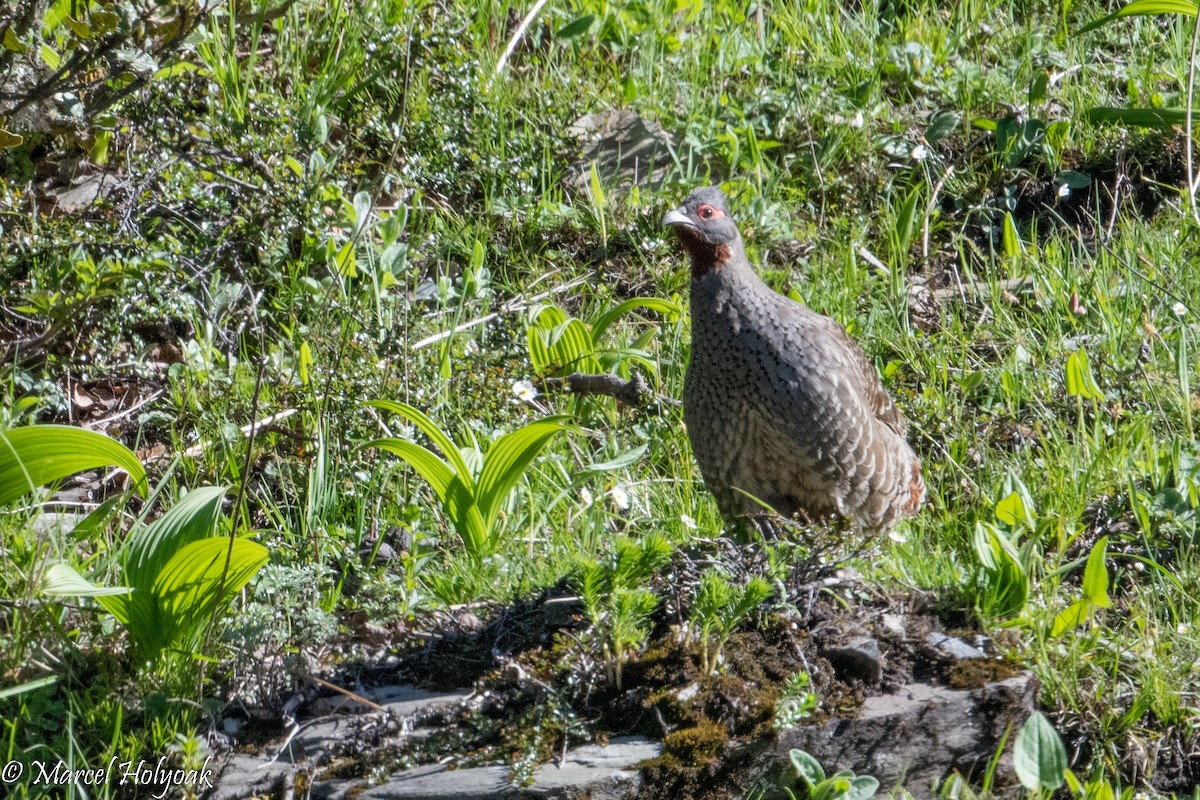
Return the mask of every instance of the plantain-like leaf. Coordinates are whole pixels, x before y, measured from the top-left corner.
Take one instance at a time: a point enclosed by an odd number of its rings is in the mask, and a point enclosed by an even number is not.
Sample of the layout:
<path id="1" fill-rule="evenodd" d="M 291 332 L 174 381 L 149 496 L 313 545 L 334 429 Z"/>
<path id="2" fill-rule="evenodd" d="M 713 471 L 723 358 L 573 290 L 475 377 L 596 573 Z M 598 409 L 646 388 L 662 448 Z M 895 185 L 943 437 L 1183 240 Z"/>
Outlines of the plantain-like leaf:
<path id="1" fill-rule="evenodd" d="M 790 759 L 799 776 L 810 789 L 826 779 L 826 773 L 817 759 L 805 751 L 798 749 L 791 749 L 789 753 Z"/>
<path id="2" fill-rule="evenodd" d="M 397 414 L 413 423 L 442 451 L 442 456 L 468 489 L 473 489 L 471 473 L 456 444 L 436 424 L 432 419 L 411 405 L 395 401 L 377 400 L 370 403 L 374 407 Z"/>
<path id="3" fill-rule="evenodd" d="M 1065 748 L 1060 737 L 1048 719 L 1040 712 L 1035 711 L 1026 721 L 1015 738 L 1013 752 L 1013 769 L 1022 785 L 1030 791 L 1045 789 L 1053 791 L 1064 783 L 1067 764 L 1067 758 Z"/>
<path id="4" fill-rule="evenodd" d="M 165 645 L 181 644 L 186 647 L 196 643 L 215 608 L 239 592 L 268 560 L 269 554 L 265 547 L 247 539 L 236 539 L 231 543 L 226 537 L 213 537 L 190 543 L 176 553 L 157 577 L 152 590 L 162 624 L 161 642 Z M 225 571 L 227 554 L 229 558 L 228 572 Z"/>
<path id="5" fill-rule="evenodd" d="M 136 491 L 144 497 L 148 494 L 145 470 L 133 452 L 118 442 L 102 434 L 76 427 L 60 425 L 33 425 L 0 432 L 0 505 L 6 505 L 41 486 L 83 471 L 104 467 L 119 467 L 129 473 Z"/>
<path id="6" fill-rule="evenodd" d="M 524 426 L 503 436 L 493 444 L 486 455 L 484 466 L 480 474 L 477 492 L 478 505 L 487 529 L 491 530 L 502 503 L 515 483 L 551 438 L 567 428 L 559 419 L 551 418 Z"/>
<path id="7" fill-rule="evenodd" d="M 1082 586 L 1085 598 L 1092 604 L 1100 608 L 1108 608 L 1112 605 L 1108 595 L 1109 578 L 1106 563 L 1107 547 L 1108 543 L 1107 536 L 1103 536 L 1094 545 L 1086 563 Z"/>
<path id="8" fill-rule="evenodd" d="M 149 590 L 164 567 L 182 549 L 191 543 L 212 536 L 220 513 L 220 505 L 229 488 L 220 486 L 195 488 L 152 523 L 138 531 L 130 541 L 125 562 L 125 583 L 136 590 Z"/>

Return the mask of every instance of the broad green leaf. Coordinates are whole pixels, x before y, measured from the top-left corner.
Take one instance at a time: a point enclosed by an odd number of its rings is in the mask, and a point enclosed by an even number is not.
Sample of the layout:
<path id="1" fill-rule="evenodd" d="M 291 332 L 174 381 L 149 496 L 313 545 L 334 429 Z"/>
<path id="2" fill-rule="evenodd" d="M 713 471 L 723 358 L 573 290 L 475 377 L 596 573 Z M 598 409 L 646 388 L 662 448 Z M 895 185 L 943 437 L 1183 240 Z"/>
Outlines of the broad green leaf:
<path id="1" fill-rule="evenodd" d="M 1056 615 L 1051 630 L 1051 636 L 1056 638 L 1069 631 L 1073 630 L 1087 620 L 1090 616 L 1093 606 L 1087 600 L 1078 600 Z"/>
<path id="2" fill-rule="evenodd" d="M 595 14 L 588 14 L 574 20 L 561 28 L 556 34 L 557 38 L 564 39 L 571 39 L 586 33 L 590 30 L 596 19 Z"/>
<path id="3" fill-rule="evenodd" d="M 522 476 L 529 465 L 551 438 L 567 428 L 558 420 L 545 420 L 530 424 L 504 435 L 489 448 L 478 482 L 477 497 L 479 509 L 490 532 L 502 503 L 517 480 Z"/>
<path id="4" fill-rule="evenodd" d="M 607 198 L 602 186 L 597 164 L 597 161 L 592 161 L 590 166 L 589 177 L 589 187 L 591 192 L 592 202 L 597 209 L 604 209 L 607 205 Z"/>
<path id="5" fill-rule="evenodd" d="M 976 553 L 984 567 L 987 583 L 987 610 L 999 616 L 1010 616 L 1019 612 L 1027 600 L 1029 593 L 1029 578 L 1014 544 L 994 526 L 986 523 L 977 523 L 973 542 Z"/>
<path id="6" fill-rule="evenodd" d="M 55 563 L 48 567 L 43 577 L 39 590 L 45 595 L 80 597 L 90 596 L 94 597 L 127 594 L 132 591 L 127 587 L 101 587 L 94 584 L 83 577 L 72 567 L 64 563 Z"/>
<path id="7" fill-rule="evenodd" d="M 1019 233 L 1016 227 L 1015 221 L 1011 212 L 1005 212 L 1003 220 L 1002 242 L 1005 255 L 1010 258 L 1014 258 L 1020 255 L 1023 249 Z"/>
<path id="8" fill-rule="evenodd" d="M 790 759 L 800 778 L 810 787 L 822 782 L 826 778 L 824 770 L 816 758 L 801 749 L 791 749 L 789 753 Z"/>
<path id="9" fill-rule="evenodd" d="M 303 386 L 308 386 L 310 379 L 310 371 L 313 364 L 313 359 L 311 351 L 307 341 L 302 341 L 298 350 L 297 357 L 297 365 L 298 375 Z"/>
<path id="10" fill-rule="evenodd" d="M 395 413 L 409 420 L 431 440 L 442 453 L 443 457 L 457 475 L 467 489 L 474 490 L 471 474 L 456 444 L 436 424 L 432 419 L 411 405 L 394 401 L 379 400 L 369 403 L 374 407 Z"/>
<path id="11" fill-rule="evenodd" d="M 1053 182 L 1065 185 L 1073 190 L 1083 189 L 1087 188 L 1091 185 L 1092 181 L 1088 175 L 1072 170 L 1065 170 L 1056 174 Z"/>
<path id="12" fill-rule="evenodd" d="M 72 0 L 54 0 L 47 8 L 42 20 L 43 24 L 43 31 L 47 33 L 54 30 L 66 20 L 69 16 L 73 5 Z"/>
<path id="13" fill-rule="evenodd" d="M 1027 514 L 1023 501 L 1017 493 L 1013 492 L 996 504 L 994 511 L 997 520 L 1006 524 L 1014 526 L 1026 522 Z"/>
<path id="14" fill-rule="evenodd" d="M 843 800 L 868 800 L 876 794 L 880 785 L 878 780 L 871 776 L 863 775 L 849 778 L 849 789 L 842 796 Z"/>
<path id="15" fill-rule="evenodd" d="M 1066 387 L 1069 395 L 1094 400 L 1104 400 L 1105 396 L 1096 382 L 1092 372 L 1086 351 L 1082 349 L 1069 354 L 1066 367 Z"/>
<path id="16" fill-rule="evenodd" d="M 239 538 L 232 541 L 224 537 L 215 537 L 191 543 L 179 551 L 160 573 L 154 584 L 152 592 L 157 602 L 163 626 L 161 639 L 166 644 L 193 644 L 211 617 L 214 608 L 238 593 L 268 560 L 270 554 L 265 547 L 253 541 Z M 228 572 L 224 569 L 228 558 Z"/>
<path id="17" fill-rule="evenodd" d="M 1045 100 L 1049 83 L 1049 74 L 1047 70 L 1043 69 L 1036 75 L 1029 88 L 1027 99 L 1030 106 L 1039 103 Z"/>
<path id="18" fill-rule="evenodd" d="M 7 25 L 4 30 L 2 39 L 0 41 L 5 49 L 18 54 L 22 54 L 28 51 L 28 46 L 21 42 L 14 30 Z"/>
<path id="19" fill-rule="evenodd" d="M 1109 578 L 1106 566 L 1107 544 L 1107 535 L 1098 540 L 1093 547 L 1086 564 L 1082 587 L 1086 599 L 1096 607 L 1104 608 L 1111 607 L 1111 602 L 1107 594 L 1109 582 Z"/>
<path id="20" fill-rule="evenodd" d="M 357 258 L 355 245 L 355 241 L 351 239 L 344 244 L 338 251 L 335 257 L 335 264 L 338 274 L 344 277 L 351 279 L 357 278 L 358 274 L 357 267 Z"/>
<path id="21" fill-rule="evenodd" d="M 429 450 L 411 441 L 395 438 L 380 438 L 367 443 L 364 447 L 383 449 L 399 457 L 415 469 L 431 486 L 439 498 L 444 501 L 449 494 L 452 483 L 460 479 L 449 466 Z"/>
<path id="22" fill-rule="evenodd" d="M 47 44 L 43 43 L 40 47 L 39 52 L 42 60 L 50 70 L 57 70 L 61 64 L 61 58 L 55 50 Z"/>
<path id="23" fill-rule="evenodd" d="M 154 74 L 153 79 L 157 81 L 191 73 L 199 73 L 205 71 L 201 67 L 191 62 L 181 61 L 160 69 Z M 299 168 L 299 165 L 294 158 L 289 157 L 294 164 Z M 299 175 L 304 171 L 301 166 Z"/>
<path id="24" fill-rule="evenodd" d="M 638 297 L 623 301 L 600 316 L 592 326 L 591 337 L 594 344 L 598 344 L 606 331 L 619 318 L 638 308 L 642 308 L 660 313 L 670 317 L 676 317 L 683 312 L 677 304 L 665 299 L 658 298 Z"/>
<path id="25" fill-rule="evenodd" d="M 1015 738 L 1013 756 L 1013 767 L 1022 785 L 1031 792 L 1040 789 L 1055 790 L 1064 783 L 1067 764 L 1066 753 L 1062 741 L 1047 718 L 1040 712 L 1034 712 L 1025 723 Z"/>
<path id="26" fill-rule="evenodd" d="M 894 231 L 899 253 L 903 253 L 907 251 L 912 241 L 918 217 L 918 209 L 922 207 L 921 201 L 924 193 L 922 185 L 917 185 L 909 192 L 898 211 L 894 227 Z"/>
<path id="27" fill-rule="evenodd" d="M 165 565 L 183 548 L 191 543 L 213 535 L 227 487 L 201 487 L 193 490 L 152 523 L 138 531 L 130 540 L 125 558 L 125 583 L 137 590 L 149 589 Z"/>
<path id="28" fill-rule="evenodd" d="M 531 361 L 539 374 L 561 374 L 573 372 L 596 374 L 602 371 L 593 351 L 593 335 L 580 320 L 568 317 L 562 310 L 555 306 L 544 306 L 535 313 L 532 324 L 527 328 L 527 340 Z"/>
<path id="29" fill-rule="evenodd" d="M 393 453 L 410 465 L 429 483 L 439 498 L 451 522 L 461 537 L 468 552 L 473 558 L 487 555 L 489 531 L 479 510 L 474 487 L 466 484 L 448 465 L 429 450 L 413 442 L 396 438 L 381 438 L 368 443 L 364 447 L 376 447 Z M 470 472 L 459 450 L 455 447 L 454 451 L 462 465 L 463 473 L 470 480 Z"/>
<path id="30" fill-rule="evenodd" d="M 119 467 L 129 473 L 136 491 L 144 497 L 148 494 L 145 470 L 133 452 L 118 442 L 101 434 L 76 427 L 60 425 L 34 425 L 0 432 L 0 506 L 6 505 L 41 486 L 87 470 L 105 467 Z"/>
<path id="31" fill-rule="evenodd" d="M 369 193 L 365 191 L 360 191 L 354 196 L 351 206 L 352 210 L 353 234 L 353 238 L 358 239 L 362 231 L 367 224 L 370 218 L 370 212 L 373 204 L 372 199 Z"/>
<path id="32" fill-rule="evenodd" d="M 942 111 L 933 115 L 925 133 L 925 140 L 931 144 L 953 133 L 963 118 L 958 111 Z"/>
<path id="33" fill-rule="evenodd" d="M 1105 25 L 1114 20 L 1127 17 L 1148 15 L 1167 14 L 1180 14 L 1186 16 L 1195 16 L 1197 12 L 1197 4 L 1186 0 L 1134 0 L 1117 11 L 1089 22 L 1079 30 L 1079 33 L 1089 32 Z"/>

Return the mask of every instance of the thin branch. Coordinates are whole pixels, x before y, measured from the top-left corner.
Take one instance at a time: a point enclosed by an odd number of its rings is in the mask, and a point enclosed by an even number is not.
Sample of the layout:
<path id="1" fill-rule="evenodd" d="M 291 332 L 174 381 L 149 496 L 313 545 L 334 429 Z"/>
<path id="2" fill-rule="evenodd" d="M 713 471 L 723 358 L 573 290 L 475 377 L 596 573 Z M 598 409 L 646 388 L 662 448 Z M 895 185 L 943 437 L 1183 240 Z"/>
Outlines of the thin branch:
<path id="1" fill-rule="evenodd" d="M 542 384 L 548 388 L 565 388 L 575 395 L 583 396 L 594 395 L 611 397 L 623 404 L 635 408 L 643 406 L 651 397 L 666 405 L 679 405 L 679 401 L 655 393 L 638 373 L 628 381 L 616 375 L 607 374 L 574 373 L 564 377 L 543 379 Z"/>
<path id="2" fill-rule="evenodd" d="M 1194 170 L 1193 157 L 1194 142 L 1193 135 L 1193 102 L 1198 41 L 1200 41 L 1200 14 L 1196 14 L 1194 23 L 1188 63 L 1187 106 L 1185 119 L 1186 139 L 1186 159 L 1188 179 L 1189 198 L 1189 207 L 1194 220 L 1200 225 L 1200 211 L 1197 210 L 1196 199 L 1197 190 L 1200 185 L 1200 178 Z"/>
<path id="3" fill-rule="evenodd" d="M 498 77 L 505 67 L 506 63 L 530 24 L 548 0 L 537 0 L 537 1 L 518 26 L 497 63 L 493 77 Z"/>

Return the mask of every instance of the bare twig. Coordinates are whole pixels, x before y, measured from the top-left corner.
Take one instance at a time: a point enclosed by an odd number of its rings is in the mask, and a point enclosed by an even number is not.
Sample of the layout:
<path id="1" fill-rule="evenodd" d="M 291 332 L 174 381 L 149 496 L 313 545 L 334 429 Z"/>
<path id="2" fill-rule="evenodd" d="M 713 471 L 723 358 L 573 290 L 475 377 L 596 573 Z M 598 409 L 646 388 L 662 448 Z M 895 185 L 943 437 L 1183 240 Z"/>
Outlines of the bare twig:
<path id="1" fill-rule="evenodd" d="M 882 276 L 888 278 L 891 274 L 891 270 L 885 263 L 872 253 L 863 245 L 859 245 L 856 250 L 857 254 Z"/>
<path id="2" fill-rule="evenodd" d="M 529 298 L 515 298 L 507 303 L 499 310 L 461 324 L 451 329 L 424 338 L 414 343 L 410 349 L 414 352 L 436 343 L 446 338 L 495 319 L 504 314 L 520 313 L 536 302 L 567 291 L 588 281 L 591 276 L 584 276 Z"/>
<path id="3" fill-rule="evenodd" d="M 545 378 L 542 382 L 545 387 L 554 388 L 566 388 L 575 395 L 597 395 L 611 397 L 626 405 L 633 407 L 641 407 L 649 397 L 655 397 L 661 402 L 671 405 L 678 405 L 678 401 L 656 394 L 645 382 L 640 374 L 636 374 L 628 381 L 616 375 L 607 374 L 574 373 L 560 378 Z"/>
<path id="4" fill-rule="evenodd" d="M 1197 210 L 1196 199 L 1197 190 L 1200 186 L 1200 176 L 1196 175 L 1193 162 L 1193 150 L 1194 146 L 1193 131 L 1193 100 L 1195 84 L 1195 73 L 1198 41 L 1200 43 L 1200 13 L 1195 16 L 1188 66 L 1187 101 L 1185 121 L 1186 139 L 1186 159 L 1188 179 L 1188 194 L 1189 208 L 1195 221 L 1200 224 L 1200 211 Z"/>
<path id="5" fill-rule="evenodd" d="M 495 68 L 494 77 L 498 77 L 505 67 L 506 63 L 530 24 L 548 0 L 538 0 L 521 21 L 507 45 Z"/>

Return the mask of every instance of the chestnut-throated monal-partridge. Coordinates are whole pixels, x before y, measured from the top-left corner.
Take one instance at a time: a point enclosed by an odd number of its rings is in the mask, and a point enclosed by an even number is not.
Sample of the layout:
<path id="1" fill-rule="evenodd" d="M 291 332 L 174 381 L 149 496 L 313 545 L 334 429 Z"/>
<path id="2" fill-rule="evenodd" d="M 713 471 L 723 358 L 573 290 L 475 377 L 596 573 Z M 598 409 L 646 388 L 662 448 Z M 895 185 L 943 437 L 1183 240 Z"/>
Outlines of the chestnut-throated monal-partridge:
<path id="1" fill-rule="evenodd" d="M 915 514 L 925 496 L 919 460 L 905 438 L 906 425 L 870 361 L 841 325 L 777 293 L 761 280 L 750 265 L 723 193 L 714 186 L 694 191 L 681 207 L 668 213 L 662 223 L 673 228 L 691 260 L 692 350 L 684 387 L 684 410 L 688 434 L 705 482 L 716 497 L 723 516 L 731 523 L 763 513 L 762 502 L 783 516 L 817 519 L 836 514 L 869 533 L 889 530 L 902 516 Z"/>

